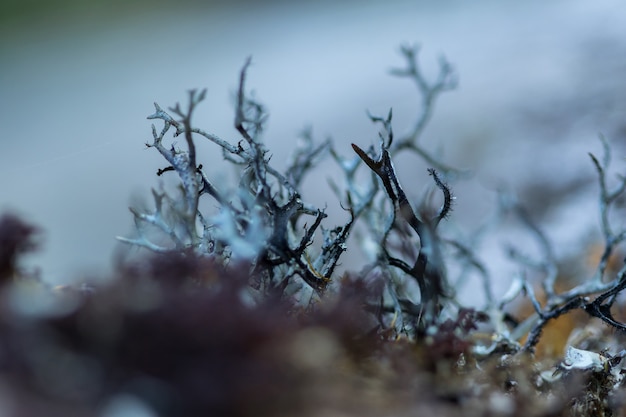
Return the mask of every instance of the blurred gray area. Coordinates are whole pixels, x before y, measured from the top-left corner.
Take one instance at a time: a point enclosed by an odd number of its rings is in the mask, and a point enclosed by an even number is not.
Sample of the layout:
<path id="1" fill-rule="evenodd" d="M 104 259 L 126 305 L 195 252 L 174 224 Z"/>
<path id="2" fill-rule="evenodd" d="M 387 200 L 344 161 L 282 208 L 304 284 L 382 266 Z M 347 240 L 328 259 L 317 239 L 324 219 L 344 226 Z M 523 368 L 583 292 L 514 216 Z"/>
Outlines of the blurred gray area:
<path id="1" fill-rule="evenodd" d="M 626 8 L 618 1 L 505 1 L 199 2 L 61 2 L 55 7 L 39 1 L 5 3 L 0 24 L 0 210 L 13 210 L 45 229 L 44 249 L 31 260 L 51 282 L 68 282 L 86 273 L 106 274 L 116 243 L 114 236 L 132 233 L 132 219 L 127 206 L 148 197 L 150 188 L 160 184 L 155 170 L 166 166 L 156 151 L 143 146 L 151 139 L 149 115 L 155 100 L 165 108 L 185 100 L 187 89 L 208 87 L 208 98 L 195 115 L 195 125 L 233 142 L 239 139 L 232 126 L 234 93 L 238 72 L 248 55 L 254 56 L 247 84 L 271 113 L 265 136 L 275 164 L 281 168 L 304 126 L 312 126 L 316 140 L 332 136 L 340 153 L 351 155 L 350 142 L 367 146 L 376 141 L 378 129 L 366 118 L 366 110 L 383 115 L 393 106 L 395 130 L 408 131 L 419 110 L 418 94 L 410 82 L 389 76 L 390 68 L 404 65 L 398 50 L 401 43 L 420 43 L 423 68 L 430 77 L 436 76 L 438 57 L 444 53 L 460 75 L 459 89 L 443 96 L 421 141 L 430 151 L 441 151 L 446 162 L 475 171 L 475 181 L 456 183 L 457 205 L 452 217 L 469 228 L 489 215 L 494 201 L 489 192 L 505 184 L 528 200 L 539 220 L 546 222 L 551 240 L 571 245 L 597 223 L 594 175 L 587 153 L 602 150 L 596 135 L 602 131 L 615 145 L 615 161 L 622 164 L 626 126 Z M 331 167 L 308 179 L 304 198 L 335 212 L 342 212 L 326 186 Z M 401 178 L 412 197 L 417 198 L 424 189 L 425 169 L 412 155 L 398 161 Z M 228 178 L 232 171 L 221 161 L 221 152 L 209 143 L 199 143 L 199 159 L 213 178 Z M 500 239 L 485 250 L 499 251 Z M 564 189 L 568 204 L 561 205 Z"/>

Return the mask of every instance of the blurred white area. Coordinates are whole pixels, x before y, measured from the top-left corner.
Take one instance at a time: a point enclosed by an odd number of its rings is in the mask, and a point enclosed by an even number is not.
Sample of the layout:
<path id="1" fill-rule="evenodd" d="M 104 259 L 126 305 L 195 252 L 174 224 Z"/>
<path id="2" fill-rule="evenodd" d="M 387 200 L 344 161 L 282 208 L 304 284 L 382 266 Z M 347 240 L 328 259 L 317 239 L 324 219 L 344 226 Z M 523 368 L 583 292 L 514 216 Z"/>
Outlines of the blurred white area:
<path id="1" fill-rule="evenodd" d="M 442 149 L 446 162 L 476 171 L 479 187 L 541 183 L 561 176 L 594 174 L 586 152 L 599 152 L 598 132 L 624 137 L 626 9 L 620 1 L 412 1 L 294 2 L 227 2 L 222 5 L 187 4 L 136 7 L 108 14 L 83 8 L 78 12 L 4 23 L 0 29 L 0 210 L 14 210 L 45 229 L 45 247 L 32 261 L 41 267 L 45 280 L 65 283 L 85 271 L 106 273 L 117 236 L 132 232 L 132 217 L 127 208 L 134 194 L 149 197 L 149 189 L 158 185 L 156 170 L 166 164 L 154 149 L 145 150 L 144 143 L 151 140 L 149 115 L 155 100 L 165 108 L 186 100 L 187 89 L 208 87 L 208 98 L 195 115 L 195 125 L 233 142 L 239 139 L 232 126 L 234 93 L 238 72 L 248 55 L 254 56 L 247 84 L 271 113 L 265 139 L 280 168 L 304 126 L 312 126 L 316 140 L 332 135 L 341 153 L 351 155 L 350 141 L 365 147 L 376 140 L 378 129 L 366 118 L 366 110 L 383 115 L 393 106 L 395 130 L 408 131 L 419 109 L 417 93 L 410 81 L 390 77 L 389 68 L 404 65 L 398 50 L 401 43 L 420 43 L 422 66 L 431 77 L 436 76 L 438 57 L 444 53 L 459 73 L 460 87 L 439 100 L 434 117 L 421 140 L 430 150 Z M 459 197 L 454 216 L 482 220 L 493 204 L 479 190 L 463 184 L 454 187 Z M 199 159 L 214 178 L 230 173 L 216 146 L 199 141 Z M 326 170 L 307 182 L 311 194 L 304 197 L 337 211 L 337 201 L 326 190 Z M 411 183 L 412 178 L 426 178 L 425 171 L 409 163 L 400 168 L 405 187 L 417 197 L 424 185 Z M 596 223 L 597 214 L 586 209 L 587 225 Z M 569 116 L 568 105 L 578 112 L 574 121 Z M 575 222 L 568 220 L 570 233 Z"/>

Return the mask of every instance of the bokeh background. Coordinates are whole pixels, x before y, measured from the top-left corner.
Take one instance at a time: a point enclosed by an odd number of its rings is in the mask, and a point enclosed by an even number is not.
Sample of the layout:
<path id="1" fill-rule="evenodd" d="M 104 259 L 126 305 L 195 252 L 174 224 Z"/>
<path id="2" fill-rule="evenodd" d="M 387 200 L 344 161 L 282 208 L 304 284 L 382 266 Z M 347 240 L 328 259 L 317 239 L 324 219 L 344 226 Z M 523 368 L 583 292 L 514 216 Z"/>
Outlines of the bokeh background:
<path id="1" fill-rule="evenodd" d="M 586 152 L 600 153 L 599 132 L 613 142 L 616 169 L 623 168 L 626 127 L 626 8 L 619 0 L 435 1 L 207 1 L 75 1 L 1 0 L 0 11 L 0 210 L 17 212 L 44 229 L 44 248 L 29 260 L 40 267 L 45 280 L 65 283 L 89 273 L 106 275 L 114 252 L 130 250 L 115 242 L 115 236 L 132 233 L 132 219 L 127 207 L 146 198 L 159 181 L 154 172 L 165 164 L 155 150 L 145 149 L 144 143 L 151 140 L 149 115 L 155 101 L 166 107 L 185 100 L 187 89 L 208 87 L 208 99 L 196 114 L 195 125 L 235 142 L 239 138 L 232 127 L 233 99 L 238 73 L 247 56 L 254 57 L 247 84 L 271 112 L 265 138 L 277 167 L 282 166 L 304 126 L 311 126 L 317 140 L 332 136 L 339 151 L 349 156 L 351 141 L 365 146 L 375 142 L 378 129 L 366 118 L 366 110 L 383 115 L 393 106 L 395 131 L 407 132 L 419 111 L 418 94 L 410 82 L 389 76 L 389 69 L 403 65 L 399 45 L 420 43 L 423 69 L 430 78 L 437 75 L 437 59 L 444 54 L 459 73 L 459 89 L 441 96 L 434 117 L 420 141 L 431 151 L 441 151 L 445 162 L 475 171 L 474 181 L 454 185 L 458 199 L 453 218 L 470 228 L 492 213 L 493 190 L 504 185 L 519 194 L 555 243 L 558 253 L 582 249 L 597 223 L 595 174 Z M 333 171 L 325 168 L 308 181 L 305 199 L 341 211 L 326 184 Z M 415 198 L 423 191 L 424 167 L 410 158 L 403 158 L 399 168 L 404 185 Z M 231 171 L 214 145 L 201 143 L 199 159 L 213 178 L 227 178 Z M 483 249 L 499 254 L 502 238 Z"/>

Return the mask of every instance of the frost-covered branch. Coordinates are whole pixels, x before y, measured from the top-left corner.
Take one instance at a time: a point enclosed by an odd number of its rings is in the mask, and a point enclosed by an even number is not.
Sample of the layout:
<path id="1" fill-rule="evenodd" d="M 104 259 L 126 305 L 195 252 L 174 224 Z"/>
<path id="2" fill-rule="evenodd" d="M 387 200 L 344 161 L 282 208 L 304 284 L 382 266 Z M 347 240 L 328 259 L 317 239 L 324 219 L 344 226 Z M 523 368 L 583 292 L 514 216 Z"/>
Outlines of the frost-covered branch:
<path id="1" fill-rule="evenodd" d="M 393 154 L 406 149 L 414 152 L 422 158 L 431 166 L 444 174 L 453 175 L 457 177 L 469 177 L 469 172 L 457 169 L 443 162 L 431 154 L 419 143 L 419 139 L 428 123 L 431 119 L 434 111 L 436 101 L 442 93 L 453 90 L 458 86 L 458 77 L 452 65 L 442 56 L 439 60 L 439 72 L 437 78 L 433 81 L 427 80 L 421 70 L 418 58 L 420 47 L 406 45 L 401 47 L 401 52 L 405 60 L 405 67 L 393 69 L 390 74 L 403 78 L 407 78 L 413 81 L 418 88 L 421 110 L 412 130 L 407 134 L 399 138 L 390 147 L 389 151 Z"/>
<path id="2" fill-rule="evenodd" d="M 429 324 L 435 323 L 441 301 L 448 296 L 448 292 L 443 257 L 441 252 L 440 241 L 435 231 L 439 222 L 447 213 L 451 204 L 451 195 L 448 188 L 438 178 L 436 172 L 432 171 L 436 184 L 442 188 L 445 200 L 444 207 L 440 213 L 434 220 L 421 220 L 416 216 L 397 178 L 387 149 L 392 140 L 392 136 L 390 132 L 387 146 L 381 139 L 381 155 L 375 160 L 354 143 L 352 146 L 355 152 L 365 163 L 381 180 L 388 196 L 392 200 L 394 207 L 394 213 L 399 216 L 413 229 L 420 239 L 420 250 L 416 261 L 410 269 L 402 268 L 404 272 L 416 279 L 420 289 L 421 302 L 424 307 L 424 323 Z M 394 266 L 406 265 L 404 263 L 391 261 Z"/>

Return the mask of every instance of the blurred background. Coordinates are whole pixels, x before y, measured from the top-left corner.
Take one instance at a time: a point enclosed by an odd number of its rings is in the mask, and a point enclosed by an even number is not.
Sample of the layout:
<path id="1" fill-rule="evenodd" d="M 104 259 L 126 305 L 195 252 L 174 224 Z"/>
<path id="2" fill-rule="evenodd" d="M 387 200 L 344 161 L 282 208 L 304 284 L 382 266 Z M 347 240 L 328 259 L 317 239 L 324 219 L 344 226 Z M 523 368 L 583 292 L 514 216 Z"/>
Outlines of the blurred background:
<path id="1" fill-rule="evenodd" d="M 114 236 L 132 234 L 132 217 L 126 207 L 149 197 L 150 188 L 160 184 L 155 170 L 166 166 L 157 152 L 144 146 L 151 138 L 149 115 L 155 101 L 165 108 L 186 100 L 187 89 L 208 87 L 208 98 L 195 115 L 195 125 L 234 143 L 239 138 L 232 127 L 233 99 L 238 73 L 248 55 L 253 57 L 247 84 L 270 112 L 265 139 L 280 169 L 303 128 L 310 126 L 317 141 L 332 136 L 339 152 L 351 157 L 351 141 L 364 147 L 376 142 L 378 129 L 366 116 L 366 111 L 383 115 L 393 106 L 395 132 L 408 131 L 419 112 L 419 96 L 410 81 L 391 77 L 388 70 L 405 64 L 398 50 L 401 44 L 421 44 L 421 62 L 427 76 L 436 78 L 438 57 L 445 55 L 459 74 L 459 88 L 442 96 L 420 142 L 448 163 L 474 171 L 474 180 L 453 185 L 458 197 L 453 218 L 470 229 L 493 211 L 493 189 L 504 186 L 518 193 L 561 252 L 579 251 L 598 223 L 596 177 L 587 152 L 602 154 L 598 134 L 602 133 L 612 142 L 617 170 L 623 169 L 626 128 L 626 9 L 619 0 L 437 1 L 205 1 L 81 1 L 1 0 L 0 5 L 0 211 L 14 211 L 44 229 L 44 248 L 31 259 L 47 281 L 65 283 L 87 273 L 107 274 L 114 250 L 121 250 Z M 333 172 L 329 167 L 307 182 L 304 199 L 340 212 L 336 198 L 328 191 L 327 179 Z M 425 167 L 410 156 L 398 161 L 400 176 L 411 197 L 418 198 L 427 178 Z M 230 169 L 215 146 L 201 142 L 199 160 L 212 178 L 228 177 Z M 502 239 L 484 248 L 498 253 Z"/>

